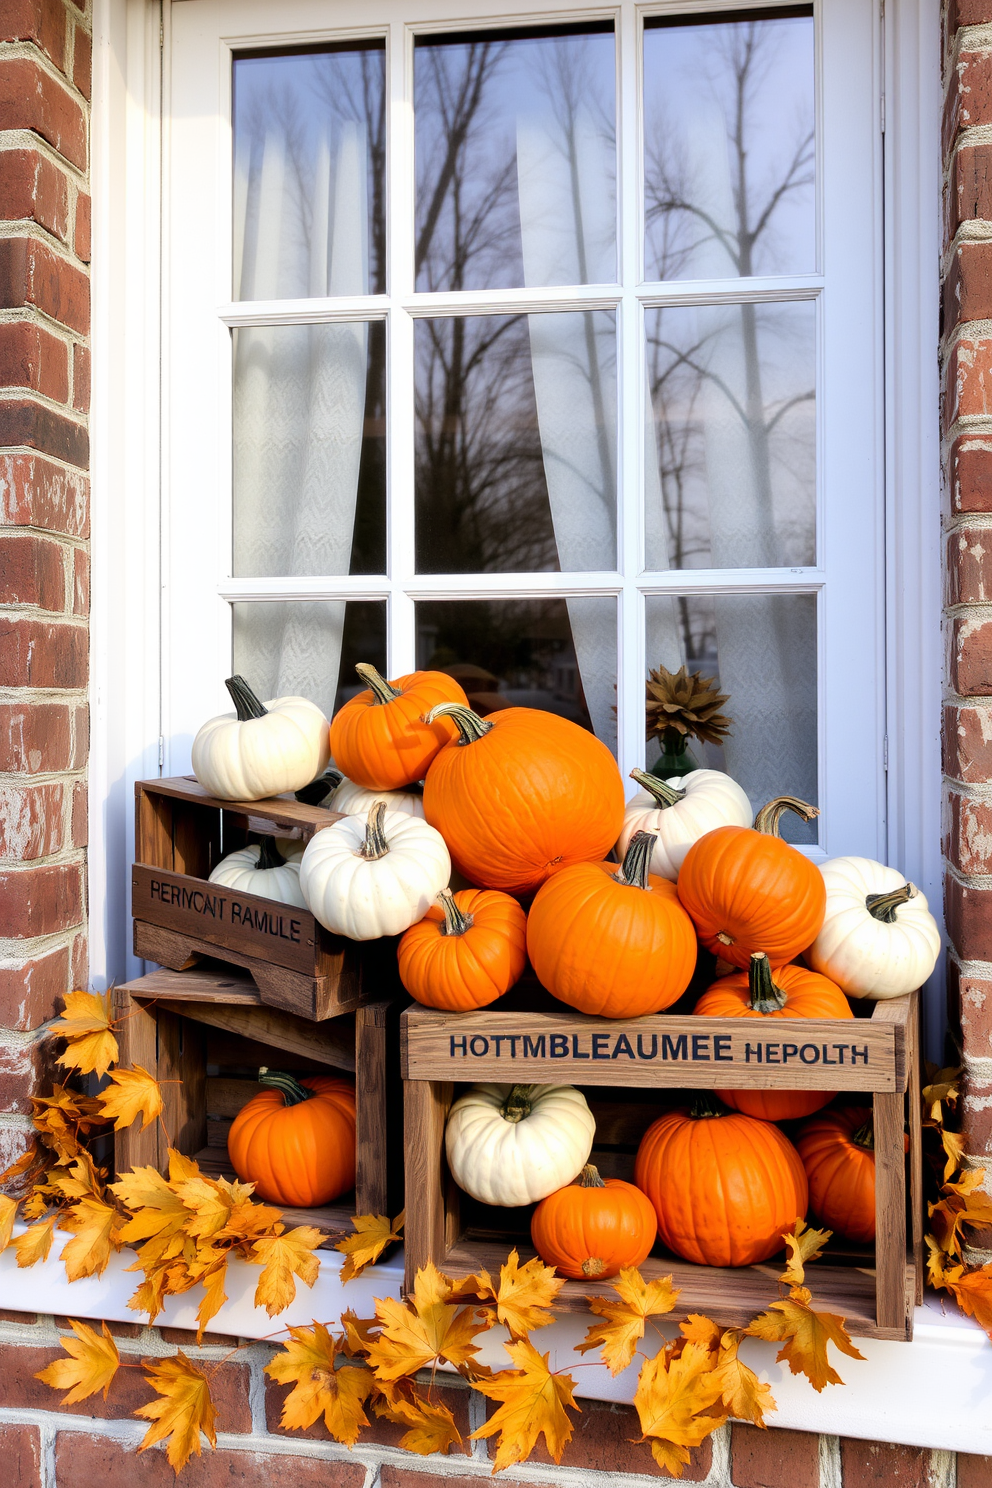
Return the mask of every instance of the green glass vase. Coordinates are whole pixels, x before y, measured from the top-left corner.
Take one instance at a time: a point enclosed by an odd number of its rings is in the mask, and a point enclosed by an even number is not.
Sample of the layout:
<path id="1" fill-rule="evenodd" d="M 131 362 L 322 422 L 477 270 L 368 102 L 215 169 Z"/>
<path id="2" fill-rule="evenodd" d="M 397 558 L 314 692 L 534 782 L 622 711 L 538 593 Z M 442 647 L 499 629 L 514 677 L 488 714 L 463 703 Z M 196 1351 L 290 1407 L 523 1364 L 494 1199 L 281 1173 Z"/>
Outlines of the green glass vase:
<path id="1" fill-rule="evenodd" d="M 660 779 L 665 779 L 685 775 L 702 767 L 688 747 L 687 737 L 674 732 L 662 737 L 663 749 L 657 760 L 649 767 L 649 773 Z"/>

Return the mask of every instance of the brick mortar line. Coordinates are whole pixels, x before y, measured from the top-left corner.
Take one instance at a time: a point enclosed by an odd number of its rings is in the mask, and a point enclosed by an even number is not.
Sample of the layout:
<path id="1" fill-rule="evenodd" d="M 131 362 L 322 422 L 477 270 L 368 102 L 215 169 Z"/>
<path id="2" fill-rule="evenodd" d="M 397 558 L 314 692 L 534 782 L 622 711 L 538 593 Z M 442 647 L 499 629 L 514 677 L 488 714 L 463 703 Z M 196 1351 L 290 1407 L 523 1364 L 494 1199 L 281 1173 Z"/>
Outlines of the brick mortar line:
<path id="1" fill-rule="evenodd" d="M 81 169 L 62 155 L 46 140 L 32 130 L 25 128 L 0 130 L 0 153 L 16 149 L 30 149 L 42 154 L 55 168 L 69 175 L 79 189 L 84 189 L 88 194 L 90 189 L 89 172 Z"/>
<path id="2" fill-rule="evenodd" d="M 76 86 L 72 78 L 58 68 L 39 44 L 33 41 L 18 40 L 15 41 L 0 42 L 0 64 L 5 60 L 28 60 L 38 62 L 47 75 L 64 87 L 70 95 L 79 105 L 84 116 L 88 148 L 91 107 L 90 102 Z"/>
<path id="3" fill-rule="evenodd" d="M 968 438 L 981 439 L 992 438 L 992 415 L 973 415 L 963 419 L 959 415 L 941 438 L 941 462 L 946 467 L 955 440 Z"/>
<path id="4" fill-rule="evenodd" d="M 90 279 L 90 264 L 76 256 L 75 252 L 60 239 L 50 234 L 39 224 L 31 220 L 23 219 L 9 220 L 0 220 L 0 238 L 11 239 L 27 238 L 41 243 L 52 252 L 54 256 Z"/>
<path id="5" fill-rule="evenodd" d="M 986 962 L 978 960 L 960 958 L 953 950 L 949 953 L 949 958 L 962 975 L 973 976 L 992 981 L 992 962 Z"/>
<path id="6" fill-rule="evenodd" d="M 7 875 L 29 874 L 37 870 L 52 867 L 85 866 L 86 848 L 68 848 L 54 854 L 28 861 L 18 859 L 0 860 L 0 873 Z"/>
<path id="7" fill-rule="evenodd" d="M 982 708 L 987 709 L 992 708 L 992 695 L 979 694 L 971 695 L 963 695 L 955 692 L 948 686 L 942 694 L 942 703 L 950 706 Z"/>
<path id="8" fill-rule="evenodd" d="M 11 445 L 0 448 L 0 458 L 13 457 L 28 457 L 45 461 L 55 466 L 65 474 L 90 482 L 91 478 L 89 470 L 72 464 L 59 456 L 42 451 L 27 445 Z M 992 428 L 992 417 L 988 421 Z M 0 525 L 22 525 L 5 523 Z"/>
<path id="9" fill-rule="evenodd" d="M 992 617 L 992 598 L 987 601 L 963 601 L 943 606 L 942 615 L 948 619 L 960 619 L 974 614 L 976 619 L 985 622 Z"/>
<path id="10" fill-rule="evenodd" d="M 942 532 L 948 540 L 957 533 L 973 531 L 992 533 L 992 510 L 979 512 L 966 512 L 950 514 L 943 519 L 942 526 Z"/>
<path id="11" fill-rule="evenodd" d="M 992 890 L 992 874 L 976 875 L 965 875 L 952 863 L 945 858 L 944 863 L 945 875 L 951 878 L 961 887 L 973 889 L 977 891 L 987 891 Z"/>
<path id="12" fill-rule="evenodd" d="M 87 783 L 87 772 L 84 766 L 73 770 L 28 772 L 0 772 L 0 790 L 7 788 L 23 788 L 28 781 L 33 788 L 34 785 Z"/>
<path id="13" fill-rule="evenodd" d="M 973 800 L 977 802 L 992 802 L 992 781 L 970 783 L 947 780 L 946 784 L 953 790 L 955 794 L 963 796 L 966 800 Z"/>
<path id="14" fill-rule="evenodd" d="M 949 356 L 950 352 L 965 339 L 978 341 L 992 338 L 992 319 L 959 320 L 946 332 L 940 347 L 941 357 Z"/>
<path id="15" fill-rule="evenodd" d="M 71 941 L 80 933 L 85 933 L 86 925 L 84 921 L 80 926 L 74 927 L 47 935 L 15 940 L 11 938 L 0 938 L 0 970 L 17 970 L 27 961 L 40 958 L 58 950 L 71 948 Z M 988 975 L 992 980 L 992 967 Z"/>
<path id="16" fill-rule="evenodd" d="M 66 418 L 83 432 L 88 432 L 88 418 L 67 404 L 60 404 L 49 396 L 31 388 L 16 386 L 0 386 L 0 402 L 21 402 L 28 401 Z"/>
<path id="17" fill-rule="evenodd" d="M 943 251 L 941 275 L 945 279 L 951 267 L 956 251 L 960 246 L 987 243 L 992 235 L 992 219 L 969 218 L 960 223 L 951 240 L 946 245 Z"/>
<path id="18" fill-rule="evenodd" d="M 89 350 L 90 338 L 72 330 L 61 322 L 55 320 L 36 305 L 30 304 L 24 306 L 0 308 L 0 325 L 30 325 L 44 330 L 64 344 L 69 350 L 80 344 Z"/>

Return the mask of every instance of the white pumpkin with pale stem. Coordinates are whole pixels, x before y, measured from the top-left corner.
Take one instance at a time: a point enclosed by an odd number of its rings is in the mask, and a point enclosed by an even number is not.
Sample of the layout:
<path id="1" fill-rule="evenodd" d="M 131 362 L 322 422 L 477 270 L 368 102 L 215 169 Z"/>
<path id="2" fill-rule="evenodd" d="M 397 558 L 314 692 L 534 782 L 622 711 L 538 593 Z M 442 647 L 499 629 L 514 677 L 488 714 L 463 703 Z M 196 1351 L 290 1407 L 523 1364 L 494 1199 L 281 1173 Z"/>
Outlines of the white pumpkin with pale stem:
<path id="1" fill-rule="evenodd" d="M 358 941 L 399 934 L 424 917 L 440 890 L 448 884 L 451 869 L 449 853 L 440 833 L 424 821 L 402 812 L 387 811 L 381 799 L 370 808 L 367 819 L 347 815 L 315 835 L 308 844 L 301 863 L 301 885 L 308 908 L 326 929 Z"/>
<path id="2" fill-rule="evenodd" d="M 245 893 L 257 895 L 301 908 L 307 908 L 300 884 L 300 859 L 285 860 L 281 855 L 271 837 L 265 837 L 261 844 L 251 844 L 228 855 L 217 864 L 209 876 L 209 881 Z"/>
<path id="3" fill-rule="evenodd" d="M 405 790 L 379 791 L 364 787 L 344 776 L 332 766 L 310 785 L 296 792 L 298 799 L 345 815 L 366 816 L 369 809 L 377 801 L 383 801 L 389 811 L 400 811 L 424 819 L 422 791 L 411 786 Z"/>
<path id="4" fill-rule="evenodd" d="M 301 788 L 322 772 L 330 759 L 329 724 L 320 709 L 302 697 L 281 697 L 262 704 L 242 677 L 231 677 L 225 683 L 235 703 L 236 713 L 221 715 L 206 722 L 197 733 L 192 746 L 192 767 L 198 782 L 219 799 L 245 801 L 257 800 Z"/>
<path id="5" fill-rule="evenodd" d="M 810 966 L 839 985 L 849 997 L 879 1000 L 900 996 L 921 987 L 933 970 L 941 947 L 940 933 L 923 894 L 905 879 L 901 872 L 872 860 L 851 856 L 829 860 L 820 866 L 828 894 L 822 930 L 804 955 Z"/>
<path id="6" fill-rule="evenodd" d="M 445 1137 L 448 1164 L 457 1185 L 480 1202 L 502 1207 L 515 1207 L 534 1203 L 572 1182 L 590 1158 L 596 1124 L 583 1093 L 571 1086 L 509 1085 L 479 1083 L 453 1104 L 447 1122 Z"/>
<path id="7" fill-rule="evenodd" d="M 643 788 L 627 805 L 617 851 L 621 861 L 635 833 L 643 830 L 656 836 L 649 872 L 674 882 L 690 847 L 700 838 L 716 828 L 727 825 L 750 827 L 754 816 L 747 795 L 734 779 L 722 772 L 702 768 L 682 776 L 661 780 L 641 770 L 630 771 L 631 775 Z"/>

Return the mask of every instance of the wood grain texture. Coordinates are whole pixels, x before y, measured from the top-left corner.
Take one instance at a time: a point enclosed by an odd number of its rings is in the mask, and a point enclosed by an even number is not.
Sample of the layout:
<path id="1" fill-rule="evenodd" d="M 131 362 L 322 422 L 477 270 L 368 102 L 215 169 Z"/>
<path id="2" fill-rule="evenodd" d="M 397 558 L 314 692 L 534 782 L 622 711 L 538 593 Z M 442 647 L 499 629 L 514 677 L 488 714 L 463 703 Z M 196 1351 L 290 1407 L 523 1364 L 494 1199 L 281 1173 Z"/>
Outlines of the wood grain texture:
<path id="1" fill-rule="evenodd" d="M 158 1078 L 158 1046 L 157 1021 L 154 1013 L 133 1002 L 126 986 L 116 986 L 110 996 L 119 1049 L 119 1065 L 131 1067 L 140 1065 Z M 138 1123 L 114 1133 L 114 1166 L 118 1175 L 140 1166 L 151 1166 L 161 1171 L 166 1155 L 160 1127 L 157 1121 L 142 1131 Z"/>
<path id="2" fill-rule="evenodd" d="M 147 793 L 140 782 L 136 784 L 135 851 L 139 861 L 163 869 L 172 869 L 174 861 L 173 846 L 173 805 L 169 798 Z"/>
<path id="3" fill-rule="evenodd" d="M 356 1202 L 360 1214 L 387 1214 L 389 1206 L 387 1186 L 387 1023 L 389 1003 L 381 1002 L 360 1007 L 355 1014 L 355 1056 L 356 1087 L 361 1093 L 356 1105 L 357 1119 L 356 1137 L 357 1151 Z"/>
<path id="4" fill-rule="evenodd" d="M 906 1294 L 906 1163 L 904 1147 L 904 1098 L 902 1093 L 878 1093 L 874 1094 L 874 1148 L 875 1158 L 877 1323 L 880 1328 L 904 1330 L 904 1336 L 912 1337 L 912 1304 L 915 1300 L 915 1280 L 911 1298 Z"/>
<path id="5" fill-rule="evenodd" d="M 236 1005 L 263 1006 L 261 997 L 251 977 L 237 970 L 200 965 L 196 968 L 181 972 L 160 968 L 134 980 L 120 984 L 119 990 L 140 995 L 144 1000 L 160 996 L 179 1001 L 220 1002 Z"/>
<path id="6" fill-rule="evenodd" d="M 204 789 L 194 777 L 173 777 L 164 779 L 136 782 L 136 796 L 146 795 L 152 798 L 164 798 L 187 802 L 256 819 L 262 826 L 273 825 L 289 828 L 299 828 L 307 838 L 341 818 L 341 814 L 298 802 L 291 795 L 248 802 L 233 802 L 216 797 Z M 155 861 L 140 856 L 140 862 Z"/>
<path id="7" fill-rule="evenodd" d="M 429 1260 L 440 1266 L 444 1261 L 447 1249 L 445 1228 L 446 1222 L 443 1182 L 443 1143 L 445 1122 L 453 1093 L 451 1087 L 429 1081 L 409 1080 L 404 1084 L 404 1123 L 406 1162 L 406 1223 L 404 1233 L 405 1255 L 405 1287 L 408 1292 L 412 1290 L 417 1270 Z"/>
<path id="8" fill-rule="evenodd" d="M 307 1059 L 318 1065 L 355 1072 L 355 1050 L 353 1026 L 350 1019 L 318 1025 L 269 1008 L 184 999 L 175 1009 L 188 1018 L 251 1039 L 275 1049 L 283 1049 Z M 159 1008 L 168 1008 L 167 1000 L 159 994 L 156 1000 Z"/>
<path id="9" fill-rule="evenodd" d="M 204 1105 L 208 1118 L 234 1118 L 247 1102 L 267 1087 L 254 1080 L 207 1076 L 205 1082 Z"/>
<path id="10" fill-rule="evenodd" d="M 907 1098 L 910 1145 L 909 1162 L 909 1178 L 911 1221 L 911 1238 L 916 1278 L 915 1305 L 922 1305 L 924 1278 L 924 1201 L 922 1103 L 920 1092 L 922 1088 L 921 1065 L 920 994 L 915 991 L 912 995 L 912 1012 L 909 1023 L 907 1052 L 908 1082 Z"/>
<path id="11" fill-rule="evenodd" d="M 187 1155 L 206 1143 L 205 1083 L 206 1079 L 205 1038 L 203 1028 L 178 1014 L 160 1007 L 156 1014 L 158 1033 L 157 1079 L 161 1082 L 164 1106 L 161 1120 L 174 1148 Z"/>

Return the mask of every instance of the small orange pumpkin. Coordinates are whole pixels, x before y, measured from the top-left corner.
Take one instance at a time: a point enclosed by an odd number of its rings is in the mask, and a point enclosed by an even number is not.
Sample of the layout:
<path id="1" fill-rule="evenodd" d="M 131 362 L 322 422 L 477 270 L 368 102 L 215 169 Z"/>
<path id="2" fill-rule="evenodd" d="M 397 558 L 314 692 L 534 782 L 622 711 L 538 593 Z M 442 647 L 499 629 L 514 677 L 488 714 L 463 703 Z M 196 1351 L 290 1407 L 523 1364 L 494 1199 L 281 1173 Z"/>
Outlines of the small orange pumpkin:
<path id="1" fill-rule="evenodd" d="M 531 1240 L 544 1263 L 554 1266 L 562 1275 L 579 1281 L 615 1276 L 624 1267 L 639 1267 L 648 1256 L 657 1236 L 657 1221 L 652 1203 L 636 1186 L 618 1179 L 603 1180 L 595 1166 L 587 1163 L 575 1181 L 540 1201 L 531 1220 Z"/>
<path id="2" fill-rule="evenodd" d="M 537 978 L 557 998 L 584 1013 L 611 1018 L 629 1018 L 659 1012 L 674 1003 L 690 983 L 696 960 L 696 941 L 691 922 L 672 883 L 648 872 L 656 835 L 638 831 L 631 840 L 622 866 L 605 862 L 579 864 L 559 871 L 538 891 L 528 916 L 527 949 Z"/>
<path id="3" fill-rule="evenodd" d="M 737 972 L 717 980 L 702 995 L 694 1010 L 697 1015 L 717 1017 L 847 1019 L 854 1017 L 849 1004 L 840 988 L 826 977 L 796 965 L 786 965 L 773 973 L 764 952 L 754 952 L 747 972 Z M 797 1119 L 811 1114 L 829 1103 L 835 1092 L 812 1090 L 721 1090 L 715 1093 L 729 1106 L 757 1118 L 774 1121 Z"/>
<path id="4" fill-rule="evenodd" d="M 807 1211 L 808 1193 L 806 1175 L 798 1152 L 776 1125 L 723 1109 L 707 1091 L 689 1109 L 670 1110 L 653 1123 L 641 1141 L 635 1164 L 635 1182 L 649 1197 L 657 1214 L 659 1239 L 676 1254 L 697 1264 L 726 1267 L 762 1263 L 783 1248 L 783 1237 Z"/>
<path id="5" fill-rule="evenodd" d="M 526 960 L 526 914 L 516 900 L 500 891 L 469 889 L 454 894 L 446 887 L 438 895 L 442 908 L 432 907 L 421 921 L 409 928 L 400 939 L 397 955 L 400 981 L 416 1000 L 426 1006 L 444 1010 L 463 1011 L 487 1005 L 511 988 L 522 974 Z"/>
<path id="6" fill-rule="evenodd" d="M 426 715 L 430 724 L 450 717 L 458 727 L 460 738 L 442 748 L 429 768 L 423 789 L 426 820 L 443 834 L 457 870 L 472 883 L 521 895 L 533 892 L 552 875 L 575 863 L 603 859 L 619 837 L 624 813 L 624 787 L 611 751 L 591 733 L 562 717 L 535 709 L 510 707 L 483 718 L 458 704 L 441 704 Z"/>
<path id="7" fill-rule="evenodd" d="M 795 1143 L 807 1173 L 811 1210 L 827 1227 L 851 1241 L 868 1243 L 874 1240 L 876 1231 L 875 1195 L 875 1163 L 872 1112 L 864 1108 L 848 1107 L 829 1111 L 804 1124 Z"/>
<path id="8" fill-rule="evenodd" d="M 317 1075 L 298 1080 L 292 1075 L 262 1068 L 258 1079 L 268 1087 L 251 1098 L 233 1121 L 228 1138 L 228 1153 L 239 1179 L 254 1183 L 257 1195 L 268 1202 L 297 1207 L 311 1207 L 328 1203 L 354 1187 L 356 1168 L 356 1116 L 354 1084 L 344 1079 Z"/>
<path id="9" fill-rule="evenodd" d="M 330 725 L 330 748 L 336 765 L 348 779 L 372 790 L 395 790 L 423 778 L 432 761 L 442 747 L 455 737 L 455 727 L 442 716 L 427 724 L 422 717 L 442 701 L 468 704 L 463 690 L 454 679 L 440 672 L 422 671 L 402 676 L 390 684 L 370 664 L 358 663 L 355 669 L 369 687 L 341 706 Z"/>
<path id="10" fill-rule="evenodd" d="M 818 809 L 791 797 L 778 797 L 758 812 L 753 828 L 725 826 L 708 833 L 691 846 L 679 872 L 678 891 L 704 945 L 718 957 L 742 969 L 747 967 L 752 952 L 765 951 L 773 967 L 784 966 L 814 941 L 823 923 L 826 905 L 826 889 L 822 875 L 814 863 L 778 836 L 778 822 L 784 810 L 791 810 L 807 821 L 819 814 Z"/>

